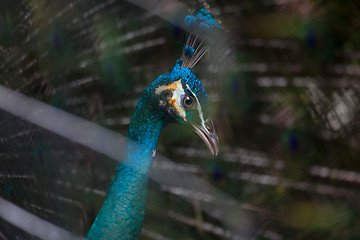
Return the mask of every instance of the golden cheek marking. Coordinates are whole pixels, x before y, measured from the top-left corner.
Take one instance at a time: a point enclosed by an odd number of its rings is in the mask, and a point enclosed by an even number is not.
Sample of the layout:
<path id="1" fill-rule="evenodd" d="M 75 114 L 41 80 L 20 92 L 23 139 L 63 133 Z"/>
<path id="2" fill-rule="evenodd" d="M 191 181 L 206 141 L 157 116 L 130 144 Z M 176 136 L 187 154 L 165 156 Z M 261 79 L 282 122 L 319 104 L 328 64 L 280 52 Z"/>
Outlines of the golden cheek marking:
<path id="1" fill-rule="evenodd" d="M 169 104 L 173 107 L 174 107 L 177 112 L 180 116 L 186 120 L 186 114 L 184 110 L 181 106 L 181 96 L 185 94 L 181 83 L 181 79 L 170 84 L 165 86 L 161 86 L 156 89 L 155 92 L 158 95 L 164 91 L 165 90 L 169 90 L 173 92 L 173 96 L 172 97 L 169 101 Z"/>
<path id="2" fill-rule="evenodd" d="M 169 104 L 173 106 L 175 106 L 176 99 L 172 99 L 174 98 L 170 99 Z"/>
<path id="3" fill-rule="evenodd" d="M 173 91 L 179 87 L 179 84 L 182 90 L 182 87 L 181 80 L 177 80 L 179 81 L 176 81 L 168 85 L 158 87 L 155 92 L 158 95 L 165 90 L 169 90 L 173 92 Z"/>
<path id="4" fill-rule="evenodd" d="M 173 92 L 173 96 L 171 100 L 169 100 L 173 102 L 173 105 L 176 110 L 181 117 L 185 120 L 186 120 L 186 114 L 184 110 L 181 105 L 181 96 L 185 94 L 185 93 L 183 89 L 181 84 L 177 86 Z"/>

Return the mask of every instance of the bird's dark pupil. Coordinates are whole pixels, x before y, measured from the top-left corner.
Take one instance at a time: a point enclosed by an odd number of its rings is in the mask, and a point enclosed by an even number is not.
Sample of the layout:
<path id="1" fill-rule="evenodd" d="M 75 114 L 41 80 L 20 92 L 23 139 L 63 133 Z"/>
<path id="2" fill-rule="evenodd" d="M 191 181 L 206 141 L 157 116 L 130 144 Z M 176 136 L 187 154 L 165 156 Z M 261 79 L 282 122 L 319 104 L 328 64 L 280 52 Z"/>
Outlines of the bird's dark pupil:
<path id="1" fill-rule="evenodd" d="M 193 97 L 188 95 L 184 95 L 182 98 L 182 105 L 185 109 L 189 109 L 194 107 L 196 105 L 195 101 Z"/>
<path id="2" fill-rule="evenodd" d="M 185 104 L 188 106 L 191 106 L 192 104 L 192 99 L 189 97 L 188 96 L 185 100 Z"/>
<path id="3" fill-rule="evenodd" d="M 194 99 L 192 97 L 188 96 L 187 95 L 184 99 L 184 103 L 185 107 L 190 108 L 194 106 Z"/>

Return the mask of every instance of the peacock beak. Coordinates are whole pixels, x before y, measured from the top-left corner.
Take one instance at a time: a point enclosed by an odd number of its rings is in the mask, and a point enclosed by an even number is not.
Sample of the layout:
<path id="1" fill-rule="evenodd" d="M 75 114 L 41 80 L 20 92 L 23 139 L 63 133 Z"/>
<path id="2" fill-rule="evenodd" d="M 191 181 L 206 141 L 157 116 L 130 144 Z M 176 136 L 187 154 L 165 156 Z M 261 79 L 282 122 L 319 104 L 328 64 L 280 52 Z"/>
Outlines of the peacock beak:
<path id="1" fill-rule="evenodd" d="M 194 129 L 195 132 L 199 135 L 206 145 L 210 151 L 214 156 L 217 156 L 219 151 L 219 140 L 217 134 L 216 134 L 214 126 L 211 120 L 207 120 L 204 125 L 205 126 L 195 124 L 191 124 Z"/>

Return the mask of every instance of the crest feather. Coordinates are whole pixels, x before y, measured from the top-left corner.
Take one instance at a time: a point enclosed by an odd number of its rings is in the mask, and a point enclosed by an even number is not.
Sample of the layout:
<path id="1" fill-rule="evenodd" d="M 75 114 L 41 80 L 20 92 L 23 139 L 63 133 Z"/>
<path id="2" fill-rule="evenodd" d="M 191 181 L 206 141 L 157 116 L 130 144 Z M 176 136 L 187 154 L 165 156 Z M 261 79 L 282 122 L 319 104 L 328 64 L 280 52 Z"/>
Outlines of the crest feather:
<path id="1" fill-rule="evenodd" d="M 212 43 L 211 42 L 211 36 L 222 28 L 219 24 L 218 24 L 210 13 L 204 9 L 199 9 L 201 10 L 194 11 L 192 15 L 187 15 L 185 19 L 185 23 L 187 32 L 181 58 L 183 59 L 182 67 L 191 68 L 208 52 L 209 48 L 208 44 Z"/>

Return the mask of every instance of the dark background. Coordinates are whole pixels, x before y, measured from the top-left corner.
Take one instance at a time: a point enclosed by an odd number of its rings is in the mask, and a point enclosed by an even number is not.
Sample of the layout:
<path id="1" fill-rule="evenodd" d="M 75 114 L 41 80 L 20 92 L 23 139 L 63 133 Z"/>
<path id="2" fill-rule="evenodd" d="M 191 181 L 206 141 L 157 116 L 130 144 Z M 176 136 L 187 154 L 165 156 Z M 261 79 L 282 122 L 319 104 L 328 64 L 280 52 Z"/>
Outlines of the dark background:
<path id="1" fill-rule="evenodd" d="M 360 239 L 360 141 L 359 137 L 360 5 L 357 1 L 294 0 L 190 1 L 105 1 L 61 0 L 0 1 L 0 84 L 6 87 L 125 135 L 136 103 L 142 92 L 156 77 L 171 69 L 180 56 L 184 35 L 182 20 L 194 9 L 206 7 L 223 26 L 224 32 L 218 35 L 210 54 L 192 69 L 208 90 L 214 123 L 221 142 L 220 155 L 212 157 L 199 137 L 183 126 L 169 125 L 163 130 L 157 152 L 176 162 L 180 172 L 193 173 L 237 201 L 242 210 L 228 213 L 240 218 L 245 214 L 245 223 L 236 223 L 244 230 L 237 234 L 220 219 L 209 215 L 202 207 L 203 202 L 194 195 L 192 201 L 183 200 L 184 191 L 174 191 L 154 181 L 150 182 L 144 228 L 141 239 L 239 239 L 241 235 L 245 239 Z M 71 141 L 4 111 L 0 111 L 0 195 L 24 209 L 77 235 L 85 236 L 101 205 L 117 161 Z M 0 239 L 38 239 L 4 220 L 0 219 Z M 218 208 L 228 205 L 225 200 Z"/>

